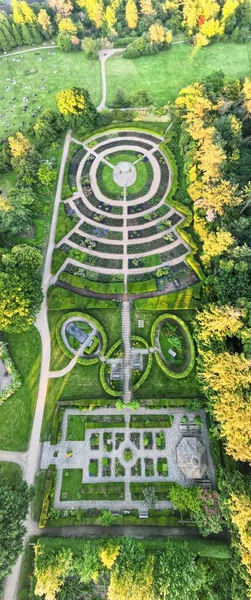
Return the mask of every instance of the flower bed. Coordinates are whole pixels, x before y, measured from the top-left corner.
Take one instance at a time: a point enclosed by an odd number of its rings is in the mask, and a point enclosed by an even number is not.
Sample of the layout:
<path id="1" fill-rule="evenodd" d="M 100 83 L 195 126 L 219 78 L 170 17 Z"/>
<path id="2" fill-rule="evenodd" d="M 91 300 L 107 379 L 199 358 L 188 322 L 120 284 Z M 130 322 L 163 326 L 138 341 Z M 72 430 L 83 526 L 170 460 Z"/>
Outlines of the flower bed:
<path id="1" fill-rule="evenodd" d="M 185 322 L 175 315 L 167 313 L 157 318 L 152 327 L 151 334 L 151 345 L 159 347 L 159 352 L 155 350 L 155 357 L 160 368 L 169 376 L 177 379 L 187 377 L 191 372 L 195 364 L 195 346 L 189 329 Z M 166 345 L 166 347 L 163 347 L 164 342 L 161 340 L 160 335 L 163 325 L 169 326 L 169 329 L 173 328 L 170 334 L 169 340 Z M 176 366 L 174 361 L 176 357 L 172 357 L 168 350 L 174 350 L 174 345 L 176 348 L 176 355 L 181 354 L 181 359 Z"/>

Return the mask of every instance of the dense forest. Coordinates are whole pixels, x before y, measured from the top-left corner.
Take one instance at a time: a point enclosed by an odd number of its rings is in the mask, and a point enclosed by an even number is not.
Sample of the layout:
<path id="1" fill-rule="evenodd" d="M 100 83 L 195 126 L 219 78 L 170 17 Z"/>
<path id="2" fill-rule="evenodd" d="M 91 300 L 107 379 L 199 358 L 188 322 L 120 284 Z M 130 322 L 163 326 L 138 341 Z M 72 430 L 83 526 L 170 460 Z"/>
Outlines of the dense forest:
<path id="1" fill-rule="evenodd" d="M 13 0 L 10 17 L 0 12 L 0 50 L 7 51 L 18 46 L 38 44 L 57 35 L 57 43 L 62 50 L 67 51 L 84 49 L 91 57 L 101 45 L 113 44 L 118 47 L 129 46 L 124 55 L 131 58 L 146 54 L 153 54 L 170 45 L 174 36 L 181 33 L 196 46 L 201 47 L 219 39 L 240 42 L 246 41 L 250 33 L 251 21 L 251 0 L 182 0 L 103 0 L 51 0 L 47 3 L 33 3 L 31 7 L 24 1 Z"/>

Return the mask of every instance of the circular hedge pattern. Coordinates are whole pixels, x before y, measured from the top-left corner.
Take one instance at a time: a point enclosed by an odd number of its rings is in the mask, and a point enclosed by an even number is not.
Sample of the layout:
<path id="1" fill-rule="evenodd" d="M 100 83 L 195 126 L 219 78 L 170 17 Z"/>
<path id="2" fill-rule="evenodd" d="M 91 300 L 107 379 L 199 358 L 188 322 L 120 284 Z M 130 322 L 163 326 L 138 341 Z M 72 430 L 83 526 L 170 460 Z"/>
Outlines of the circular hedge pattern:
<path id="1" fill-rule="evenodd" d="M 196 355 L 194 343 L 189 329 L 185 322 L 177 316 L 170 313 L 166 313 L 158 317 L 152 326 L 151 335 L 151 346 L 159 348 L 155 352 L 155 356 L 158 364 L 167 376 L 178 379 L 184 378 L 188 376 L 194 368 Z M 172 358 L 170 353 L 170 361 L 168 350 L 173 349 L 176 353 L 176 357 L 173 357 L 173 367 L 171 362 Z M 163 329 L 166 325 L 167 326 L 169 339 L 166 334 L 166 341 Z M 175 364 L 175 359 L 177 356 L 176 365 Z"/>
<path id="2" fill-rule="evenodd" d="M 95 319 L 87 314 L 79 312 L 71 312 L 66 314 L 58 321 L 56 329 L 56 338 L 59 346 L 63 353 L 68 357 L 72 359 L 75 355 L 65 344 L 62 338 L 62 331 L 65 322 L 71 320 L 77 323 L 77 318 L 86 320 L 90 325 L 97 329 L 97 334 L 100 342 L 98 350 L 100 356 L 104 356 L 106 352 L 107 346 L 107 337 L 104 329 L 100 322 Z M 86 358 L 78 357 L 77 362 L 83 365 L 91 365 L 95 364 L 99 362 L 99 356 L 87 358 L 89 357 L 86 354 Z"/>

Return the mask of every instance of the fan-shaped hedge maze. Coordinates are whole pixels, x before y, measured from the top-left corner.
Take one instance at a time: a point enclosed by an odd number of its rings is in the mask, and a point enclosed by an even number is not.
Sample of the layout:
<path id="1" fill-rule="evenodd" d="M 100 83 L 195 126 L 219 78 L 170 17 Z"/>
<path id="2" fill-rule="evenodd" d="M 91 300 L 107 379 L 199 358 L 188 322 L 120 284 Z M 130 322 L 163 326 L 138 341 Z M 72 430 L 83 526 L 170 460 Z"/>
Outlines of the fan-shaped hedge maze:
<path id="1" fill-rule="evenodd" d="M 138 131 L 116 131 L 94 137 L 83 143 L 73 140 L 78 145 L 69 166 L 68 181 L 74 194 L 64 202 L 66 212 L 73 221 L 71 231 L 58 242 L 57 248 L 63 251 L 65 259 L 55 275 L 55 283 L 58 279 L 82 287 L 80 279 L 115 285 L 111 290 L 116 293 L 135 292 L 146 289 L 144 282 L 151 281 L 147 289 L 153 290 L 169 287 L 167 291 L 186 287 L 196 281 L 196 276 L 185 260 L 190 248 L 177 231 L 177 227 L 184 219 L 183 215 L 168 204 L 168 196 L 172 183 L 172 174 L 170 164 L 159 146 L 162 140 L 156 136 Z"/>

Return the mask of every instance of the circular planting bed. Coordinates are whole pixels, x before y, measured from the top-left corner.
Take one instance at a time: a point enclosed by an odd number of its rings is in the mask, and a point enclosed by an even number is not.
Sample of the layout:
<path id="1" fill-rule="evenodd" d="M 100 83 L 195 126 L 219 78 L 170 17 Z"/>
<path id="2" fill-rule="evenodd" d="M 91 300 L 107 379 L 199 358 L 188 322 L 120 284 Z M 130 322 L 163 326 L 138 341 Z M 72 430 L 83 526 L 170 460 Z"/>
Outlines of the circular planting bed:
<path id="1" fill-rule="evenodd" d="M 56 336 L 58 344 L 65 355 L 72 359 L 78 352 L 82 345 L 83 349 L 82 354 L 77 358 L 77 362 L 84 365 L 96 364 L 105 353 L 107 346 L 107 339 L 105 331 L 101 324 L 95 319 L 86 314 L 79 312 L 72 312 L 64 315 L 58 322 L 56 330 Z"/>
<path id="2" fill-rule="evenodd" d="M 168 313 L 157 318 L 152 327 L 151 336 L 151 344 L 158 349 L 155 353 L 156 360 L 163 371 L 169 376 L 177 379 L 187 377 L 191 372 L 195 364 L 195 346 L 189 329 L 185 322 L 175 315 Z"/>
<path id="3" fill-rule="evenodd" d="M 106 356 L 109 362 L 103 362 L 100 371 L 100 377 L 102 385 L 105 391 L 112 396 L 117 397 L 121 395 L 123 390 L 123 380 L 120 378 L 116 379 L 116 371 L 119 373 L 122 368 L 121 360 L 123 362 L 123 344 L 121 339 L 111 347 Z M 151 353 L 146 353 L 142 355 L 142 371 L 140 361 L 135 360 L 135 368 L 132 368 L 132 390 L 135 391 L 141 386 L 148 376 L 151 369 L 153 357 Z M 131 336 L 131 347 L 132 351 L 143 350 L 148 350 L 149 347 L 147 341 L 138 336 Z M 115 361 L 118 360 L 118 366 L 112 374 L 112 368 L 113 370 L 116 364 L 112 365 L 111 359 Z"/>
<path id="4" fill-rule="evenodd" d="M 143 154 L 131 151 L 129 152 L 122 152 L 106 155 L 106 163 L 100 162 L 97 171 L 97 183 L 102 194 L 109 198 L 118 200 L 123 198 L 123 188 L 127 187 L 127 199 L 131 199 L 143 196 L 149 191 L 154 177 L 152 165 L 147 158 Z M 123 169 L 127 164 L 127 173 L 123 173 Z"/>

